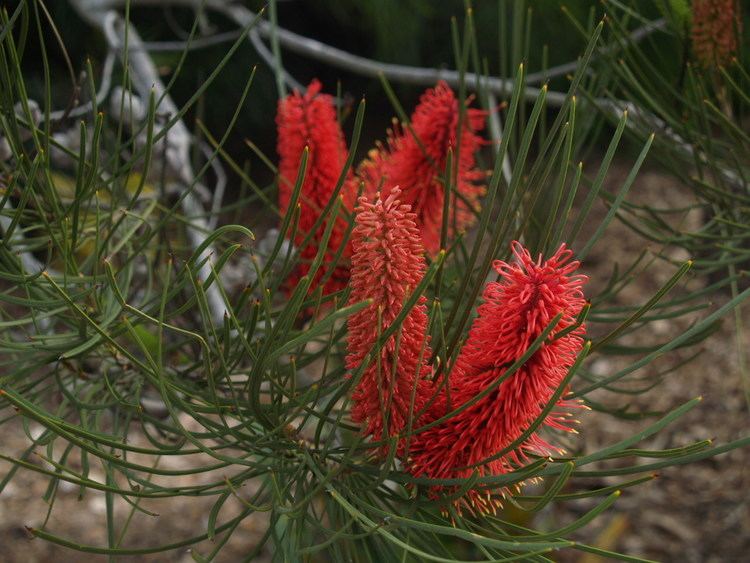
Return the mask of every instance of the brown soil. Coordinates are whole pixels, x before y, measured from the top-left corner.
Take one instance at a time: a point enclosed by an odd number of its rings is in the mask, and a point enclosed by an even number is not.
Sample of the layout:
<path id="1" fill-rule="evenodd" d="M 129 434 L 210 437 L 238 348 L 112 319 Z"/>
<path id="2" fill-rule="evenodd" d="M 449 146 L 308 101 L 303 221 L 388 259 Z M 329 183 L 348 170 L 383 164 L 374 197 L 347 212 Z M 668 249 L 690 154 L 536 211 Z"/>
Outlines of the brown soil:
<path id="1" fill-rule="evenodd" d="M 719 562 L 746 561 L 750 548 L 750 447 L 688 465 L 660 470 L 656 479 L 644 485 L 624 490 L 614 507 L 579 535 L 578 539 L 632 555 L 664 561 L 697 562 Z M 630 405 L 632 412 L 669 411 L 698 396 L 704 400 L 689 413 L 637 447 L 648 449 L 664 449 L 682 446 L 699 440 L 713 439 L 716 445 L 749 436 L 750 417 L 739 369 L 736 334 L 733 314 L 724 318 L 718 331 L 696 347 L 674 352 L 633 374 L 647 380 L 663 369 L 688 358 L 700 349 L 699 356 L 666 377 L 660 385 L 643 395 L 623 396 L 597 391 L 592 398 L 612 406 Z M 600 283 L 607 279 L 613 258 L 627 264 L 642 250 L 644 242 L 620 222 L 615 222 L 586 262 L 589 275 Z M 635 433 L 653 421 L 624 421 L 605 414 L 593 412 L 581 416 L 581 431 L 585 453 L 593 452 Z M 631 193 L 631 200 L 661 208 L 685 207 L 691 199 L 690 192 L 667 176 L 648 170 L 642 172 Z M 658 321 L 637 332 L 631 344 L 653 345 L 654 341 L 664 341 L 688 328 L 690 321 L 704 317 L 729 299 L 728 293 L 716 296 L 710 308 L 678 322 Z M 618 299 L 621 304 L 644 303 L 675 270 L 660 264 L 641 275 Z M 628 358 L 599 357 L 592 362 L 590 370 L 598 374 L 607 374 L 628 365 Z M 686 228 L 695 229 L 701 219 L 692 212 L 685 217 L 674 217 Z M 665 255 L 679 263 L 689 258 L 682 249 L 667 249 Z M 567 554 L 560 559 L 589 562 L 601 559 Z M 745 328 L 750 322 L 750 308 L 745 304 L 742 315 Z M 595 505 L 577 504 L 574 514 L 578 516 Z M 619 167 L 609 182 L 615 182 L 628 171 Z M 747 353 L 750 335 L 746 327 L 742 344 Z M 605 478 L 602 485 L 612 485 L 626 478 Z M 555 515 L 563 520 L 570 517 L 558 508 Z M 688 286 L 704 283 L 696 278 Z"/>

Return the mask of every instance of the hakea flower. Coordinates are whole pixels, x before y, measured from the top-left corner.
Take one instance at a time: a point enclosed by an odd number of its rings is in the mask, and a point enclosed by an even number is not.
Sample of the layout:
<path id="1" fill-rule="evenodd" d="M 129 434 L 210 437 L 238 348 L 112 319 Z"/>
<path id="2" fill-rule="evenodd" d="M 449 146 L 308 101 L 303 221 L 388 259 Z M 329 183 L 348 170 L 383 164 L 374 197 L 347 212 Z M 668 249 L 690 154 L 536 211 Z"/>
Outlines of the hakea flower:
<path id="1" fill-rule="evenodd" d="M 699 63 L 705 68 L 711 68 L 728 64 L 738 51 L 738 35 L 741 30 L 741 21 L 739 3 L 735 0 L 692 0 L 692 22 L 691 35 L 694 54 Z"/>
<path id="2" fill-rule="evenodd" d="M 332 97 L 321 93 L 321 83 L 313 79 L 304 95 L 296 91 L 279 101 L 276 119 L 278 134 L 277 150 L 280 157 L 279 168 L 279 205 L 282 215 L 290 212 L 289 206 L 305 147 L 309 148 L 307 168 L 299 199 L 299 219 L 294 243 L 299 244 L 308 235 L 332 196 L 348 155 L 343 133 L 337 120 Z M 289 287 L 294 287 L 298 279 L 309 272 L 310 264 L 316 255 L 325 229 L 325 221 L 316 231 L 313 241 L 302 250 L 300 264 L 289 280 Z M 334 227 L 328 245 L 329 251 L 325 259 L 325 265 L 317 271 L 318 279 L 329 270 L 337 249 L 342 244 L 347 225 L 346 221 L 341 217 Z M 348 281 L 348 267 L 337 264 L 324 289 L 325 294 L 343 289 Z M 353 206 L 356 195 L 356 180 L 350 171 L 341 192 L 344 208 L 350 210 Z M 348 244 L 343 255 L 345 259 L 351 254 Z"/>
<path id="3" fill-rule="evenodd" d="M 580 264 L 563 244 L 548 261 L 536 260 L 518 243 L 513 243 L 514 263 L 494 262 L 495 269 L 502 277 L 501 281 L 488 283 L 476 318 L 449 378 L 450 405 L 444 394 L 419 422 L 418 427 L 435 420 L 473 399 L 504 374 L 507 368 L 525 354 L 532 343 L 559 313 L 563 315 L 546 341 L 522 367 L 481 400 L 443 422 L 412 437 L 407 466 L 412 475 L 440 479 L 470 477 L 475 469 L 481 477 L 508 473 L 527 459 L 527 454 L 549 455 L 563 451 L 546 442 L 536 431 L 514 450 L 497 459 L 482 461 L 501 452 L 523 434 L 541 412 L 570 369 L 583 346 L 584 326 L 579 326 L 556 338 L 560 332 L 573 326 L 585 302 L 582 289 L 586 276 L 573 274 Z M 501 501 L 485 490 L 473 489 L 455 502 L 458 509 L 466 508 L 475 513 L 495 512 Z M 576 402 L 562 399 L 539 426 L 574 432 L 566 407 L 581 406 Z M 454 493 L 458 487 L 433 486 L 429 494 L 435 498 Z M 503 497 L 510 491 L 503 489 L 498 492 Z"/>
<path id="4" fill-rule="evenodd" d="M 402 202 L 409 204 L 416 215 L 424 246 L 430 254 L 436 254 L 440 247 L 444 194 L 444 179 L 448 152 L 451 147 L 455 150 L 458 144 L 459 101 L 446 83 L 441 80 L 434 89 L 429 89 L 421 96 L 419 104 L 411 117 L 412 131 L 404 131 L 396 124 L 389 133 L 387 145 L 380 145 L 371 151 L 358 170 L 358 175 L 365 185 L 365 194 L 380 191 L 386 196 L 396 185 L 402 189 Z M 484 142 L 477 133 L 484 128 L 486 111 L 466 108 L 460 139 L 459 158 L 454 164 L 457 168 L 457 184 L 455 188 L 460 196 L 451 201 L 451 210 L 448 222 L 449 234 L 465 230 L 475 219 L 474 211 L 479 210 L 479 198 L 486 191 L 482 183 L 486 177 L 485 172 L 476 167 L 474 154 Z"/>
<path id="5" fill-rule="evenodd" d="M 377 194 L 374 204 L 365 195 L 359 199 L 352 236 L 351 304 L 370 299 L 371 304 L 348 318 L 348 354 L 346 360 L 346 369 L 357 370 L 373 349 L 380 335 L 390 327 L 408 299 L 422 279 L 426 268 L 423 247 L 416 224 L 416 215 L 410 211 L 410 206 L 399 201 L 401 191 L 395 187 L 384 200 Z M 389 338 L 380 350 L 379 356 L 368 363 L 353 393 L 352 420 L 363 425 L 363 433 L 376 441 L 399 434 L 407 427 L 410 415 L 423 408 L 428 395 L 426 388 L 432 370 L 421 361 L 431 356 L 427 329 L 426 299 L 422 295 L 406 316 L 399 330 Z M 398 450 L 404 447 L 401 439 Z"/>

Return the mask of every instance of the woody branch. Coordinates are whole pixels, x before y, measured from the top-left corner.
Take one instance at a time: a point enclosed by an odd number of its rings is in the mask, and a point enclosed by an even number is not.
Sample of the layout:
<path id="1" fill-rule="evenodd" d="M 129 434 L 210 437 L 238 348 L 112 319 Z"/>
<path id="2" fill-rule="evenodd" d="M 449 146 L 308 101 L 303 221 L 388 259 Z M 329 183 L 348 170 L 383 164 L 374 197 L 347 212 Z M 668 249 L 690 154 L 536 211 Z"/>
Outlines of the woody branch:
<path id="1" fill-rule="evenodd" d="M 85 0 L 71 0 L 72 5 L 83 19 L 102 32 L 105 37 L 109 47 L 117 53 L 121 60 L 125 59 L 124 44 L 128 46 L 127 61 L 132 82 L 142 98 L 147 99 L 153 94 L 158 104 L 157 111 L 172 116 L 178 114 L 178 109 L 160 79 L 153 61 L 143 47 L 143 43 L 135 27 L 121 17 L 119 13 L 102 2 L 93 2 Z M 190 161 L 190 147 L 193 141 L 191 134 L 182 120 L 178 118 L 168 131 L 170 147 L 174 149 L 171 154 L 174 161 L 171 166 L 180 174 L 180 182 L 185 192 L 181 197 L 181 206 L 188 222 L 187 232 L 192 248 L 197 249 L 204 243 L 211 226 L 204 217 L 206 212 L 201 202 L 193 190 L 197 182 Z M 217 283 L 221 280 L 216 280 L 212 285 L 205 288 L 206 296 L 214 321 L 218 323 L 223 323 L 225 308 Z M 199 267 L 198 276 L 201 281 L 206 281 L 211 273 L 210 259 L 214 249 L 209 245 L 198 258 Z"/>
<path id="2" fill-rule="evenodd" d="M 455 87 L 461 78 L 460 73 L 453 70 L 427 68 L 385 63 L 359 56 L 279 27 L 266 20 L 258 20 L 253 31 L 268 39 L 274 32 L 280 45 L 292 52 L 359 75 L 375 77 L 382 75 L 395 82 L 419 85 L 430 85 L 442 80 Z M 635 129 L 646 129 L 659 132 L 672 142 L 686 161 L 693 162 L 697 159 L 705 163 L 706 156 L 666 125 L 660 118 L 627 102 L 603 98 L 593 102 L 617 120 L 627 111 L 629 115 L 628 126 Z M 231 0 L 130 0 L 130 6 L 183 6 L 199 11 L 204 8 L 220 13 L 243 28 L 249 25 L 257 18 L 255 13 Z M 468 71 L 464 76 L 465 83 L 470 88 L 481 83 L 487 92 L 501 96 L 509 94 L 514 88 L 514 80 L 497 77 L 480 77 Z M 126 0 L 74 0 L 82 9 L 101 10 L 121 8 L 126 4 Z M 577 62 L 573 62 L 528 76 L 527 83 L 541 81 L 576 70 Z M 632 41 L 640 41 L 651 34 L 664 28 L 666 23 L 662 18 L 638 28 L 631 35 Z M 547 91 L 546 101 L 549 105 L 560 107 L 568 97 L 562 92 Z M 735 186 L 743 185 L 742 179 L 733 171 L 723 168 L 719 172 L 728 183 Z M 534 86 L 525 86 L 524 97 L 528 100 L 536 99 L 541 90 Z M 290 77 L 285 72 L 285 80 L 290 83 Z M 253 44 L 259 43 L 255 35 Z M 267 59 L 267 53 L 260 52 Z"/>

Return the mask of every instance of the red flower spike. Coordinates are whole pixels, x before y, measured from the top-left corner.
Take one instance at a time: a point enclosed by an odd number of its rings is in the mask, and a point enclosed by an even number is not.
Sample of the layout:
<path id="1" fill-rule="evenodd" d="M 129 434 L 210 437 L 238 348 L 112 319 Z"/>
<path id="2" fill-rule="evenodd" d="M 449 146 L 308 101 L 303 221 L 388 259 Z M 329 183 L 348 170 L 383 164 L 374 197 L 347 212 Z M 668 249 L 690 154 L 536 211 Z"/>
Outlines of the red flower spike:
<path id="1" fill-rule="evenodd" d="M 493 265 L 503 280 L 488 283 L 476 318 L 449 379 L 451 405 L 441 396 L 435 407 L 418 422 L 421 426 L 470 401 L 500 377 L 508 367 L 522 356 L 555 316 L 564 313 L 547 340 L 521 368 L 480 401 L 435 427 L 413 436 L 408 467 L 413 475 L 440 479 L 470 477 L 474 469 L 458 469 L 474 465 L 481 476 L 505 474 L 525 461 L 529 453 L 548 455 L 562 452 L 548 443 L 535 432 L 514 451 L 498 459 L 482 461 L 499 453 L 523 434 L 540 413 L 566 375 L 583 346 L 584 327 L 580 326 L 557 339 L 555 335 L 572 326 L 585 303 L 582 287 L 587 277 L 573 274 L 580 264 L 563 244 L 548 261 L 535 260 L 517 241 L 513 244 L 514 264 L 498 261 Z M 473 489 L 455 503 L 459 511 L 464 507 L 475 513 L 495 512 L 501 501 L 485 490 Z M 541 425 L 574 433 L 566 407 L 581 406 L 573 401 L 560 400 Z M 431 487 L 430 495 L 435 498 L 455 492 L 456 487 Z M 510 493 L 506 488 L 498 492 L 503 497 Z"/>
<path id="2" fill-rule="evenodd" d="M 307 168 L 299 199 L 300 215 L 294 243 L 299 245 L 308 234 L 330 200 L 348 155 L 343 133 L 338 123 L 332 97 L 321 93 L 321 82 L 313 79 L 304 95 L 296 91 L 279 101 L 276 119 L 278 133 L 277 150 L 280 157 L 279 168 L 279 206 L 282 214 L 289 212 L 289 205 L 305 147 L 309 148 Z M 297 281 L 309 272 L 311 263 L 317 253 L 325 228 L 325 222 L 316 231 L 314 238 L 302 251 L 299 266 L 287 282 L 287 287 L 293 288 Z M 343 218 L 337 221 L 328 244 L 329 251 L 325 258 L 325 265 L 318 270 L 316 279 L 320 279 L 330 268 L 330 264 L 342 242 L 347 226 Z M 325 295 L 344 288 L 348 280 L 348 268 L 344 265 L 337 265 L 323 290 Z M 341 192 L 345 209 L 351 210 L 357 193 L 357 182 L 350 171 Z M 343 257 L 348 258 L 351 248 L 347 245 Z"/>
<path id="3" fill-rule="evenodd" d="M 389 133 L 387 147 L 381 146 L 371 151 L 368 159 L 360 166 L 358 173 L 365 185 L 365 193 L 371 194 L 379 190 L 386 196 L 396 185 L 402 189 L 402 202 L 409 204 L 417 215 L 417 221 L 425 247 L 432 256 L 440 249 L 444 194 L 442 178 L 445 174 L 448 151 L 456 148 L 459 116 L 459 102 L 448 85 L 441 80 L 435 88 L 426 90 L 411 118 L 412 131 L 404 131 L 396 124 Z M 482 183 L 487 175 L 476 167 L 474 154 L 485 141 L 476 134 L 484 128 L 486 112 L 467 108 L 462 127 L 459 159 L 453 163 L 457 170 L 457 190 L 461 197 L 455 197 L 455 202 L 451 201 L 451 210 L 448 222 L 449 235 L 463 231 L 473 223 L 475 218 L 472 209 L 479 210 L 479 197 L 486 191 Z"/>
<path id="4" fill-rule="evenodd" d="M 691 37 L 694 54 L 698 62 L 705 68 L 721 67 L 727 65 L 736 54 L 739 42 L 738 35 L 741 31 L 742 26 L 739 5 L 736 0 L 692 0 L 692 20 Z"/>
<path id="5" fill-rule="evenodd" d="M 423 247 L 416 224 L 416 215 L 410 211 L 410 206 L 399 201 L 400 190 L 396 188 L 384 200 L 379 197 L 371 204 L 365 195 L 359 199 L 352 236 L 351 304 L 370 299 L 371 304 L 348 318 L 348 349 L 346 368 L 353 371 L 360 367 L 377 342 L 379 335 L 391 325 L 423 277 L 426 269 Z M 431 354 L 427 329 L 426 299 L 423 295 L 406 316 L 399 332 L 389 337 L 380 351 L 379 359 L 373 359 L 365 369 L 353 393 L 352 420 L 363 425 L 363 433 L 376 441 L 399 434 L 407 427 L 409 416 L 422 408 L 427 398 L 431 368 L 422 364 Z M 404 445 L 402 440 L 398 446 L 401 452 Z M 416 403 L 411 404 L 413 393 Z"/>

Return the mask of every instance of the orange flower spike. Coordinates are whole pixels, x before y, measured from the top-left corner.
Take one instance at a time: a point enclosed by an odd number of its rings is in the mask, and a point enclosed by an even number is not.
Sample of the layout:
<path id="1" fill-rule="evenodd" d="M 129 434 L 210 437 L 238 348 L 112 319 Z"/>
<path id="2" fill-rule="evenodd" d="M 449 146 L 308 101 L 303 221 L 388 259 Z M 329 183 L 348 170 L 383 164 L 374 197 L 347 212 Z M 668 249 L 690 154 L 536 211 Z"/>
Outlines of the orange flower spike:
<path id="1" fill-rule="evenodd" d="M 380 335 L 391 326 L 410 296 L 423 278 L 426 268 L 422 243 L 416 224 L 416 218 L 409 205 L 399 202 L 400 190 L 395 187 L 384 200 L 379 197 L 372 204 L 365 195 L 359 199 L 352 236 L 353 247 L 350 304 L 370 299 L 372 304 L 349 317 L 346 368 L 353 371 L 359 368 L 373 349 Z M 352 420 L 363 425 L 363 433 L 376 441 L 399 434 L 407 427 L 410 414 L 419 411 L 424 405 L 429 393 L 431 367 L 422 364 L 431 354 L 427 332 L 426 298 L 422 295 L 404 319 L 399 333 L 390 336 L 380 350 L 380 357 L 369 362 L 353 393 Z M 417 385 L 413 411 L 411 402 Z M 404 448 L 402 439 L 398 449 Z"/>
<path id="2" fill-rule="evenodd" d="M 694 55 L 703 68 L 711 68 L 724 66 L 728 64 L 737 52 L 742 25 L 739 4 L 736 0 L 692 0 L 692 19 L 691 36 Z"/>
<path id="3" fill-rule="evenodd" d="M 570 369 L 583 346 L 584 326 L 579 326 L 557 339 L 553 336 L 574 325 L 585 303 L 582 287 L 587 277 L 573 274 L 579 265 L 564 244 L 548 261 L 536 260 L 518 243 L 513 244 L 515 263 L 495 262 L 495 269 L 502 277 L 501 281 L 488 283 L 483 296 L 484 301 L 449 378 L 451 393 L 450 411 L 470 401 L 491 385 L 528 350 L 531 344 L 559 313 L 564 313 L 548 339 L 522 367 L 481 400 L 440 424 L 414 436 L 410 448 L 409 470 L 416 476 L 435 478 L 468 478 L 476 468 L 481 476 L 505 474 L 523 462 L 529 452 L 547 456 L 562 451 L 548 443 L 535 432 L 515 450 L 498 459 L 484 461 L 502 451 L 524 433 L 541 412 Z M 485 490 L 472 489 L 457 503 L 457 507 L 480 513 L 494 512 L 500 502 Z M 573 432 L 567 408 L 579 406 L 576 402 L 561 399 L 541 425 Z M 443 416 L 450 410 L 442 395 L 440 400 L 419 423 L 419 427 Z M 435 485 L 429 493 L 435 498 L 456 490 Z M 498 494 L 505 496 L 511 492 L 503 489 Z"/>
<path id="4" fill-rule="evenodd" d="M 282 214 L 289 212 L 289 204 L 298 173 L 304 148 L 309 147 L 307 168 L 300 195 L 300 215 L 294 243 L 299 245 L 308 234 L 330 200 L 345 164 L 348 154 L 343 133 L 338 123 L 332 97 L 321 93 L 321 83 L 313 79 L 304 95 L 296 91 L 279 101 L 276 119 L 278 133 L 277 150 L 280 158 L 279 167 L 279 207 Z M 287 287 L 294 287 L 299 278 L 308 273 L 326 225 L 322 223 L 315 233 L 314 240 L 302 250 L 300 265 L 288 280 Z M 320 279 L 330 268 L 330 263 L 343 239 L 348 224 L 342 219 L 338 219 L 328 244 L 329 250 L 325 261 L 327 265 L 319 270 L 316 277 Z M 339 263 L 326 284 L 324 295 L 345 288 L 348 278 L 348 267 Z M 357 183 L 353 173 L 349 171 L 341 192 L 345 209 L 351 210 L 357 193 Z M 351 253 L 351 248 L 348 244 L 343 255 L 346 259 Z"/>
<path id="5" fill-rule="evenodd" d="M 365 186 L 365 193 L 373 193 L 379 188 L 385 196 L 397 185 L 402 189 L 401 201 L 410 204 L 415 215 L 427 253 L 435 255 L 440 249 L 444 194 L 443 176 L 445 176 L 448 151 L 457 147 L 458 142 L 459 102 L 448 85 L 441 80 L 434 89 L 429 89 L 421 96 L 420 101 L 411 118 L 411 131 L 403 131 L 396 122 L 388 135 L 387 146 L 376 147 L 357 171 Z M 469 227 L 476 220 L 472 209 L 479 210 L 479 198 L 486 192 L 482 183 L 486 176 L 485 172 L 477 168 L 474 155 L 485 141 L 477 133 L 484 128 L 486 112 L 467 108 L 462 126 L 459 157 L 457 163 L 457 184 L 455 188 L 460 195 L 452 203 L 448 223 L 450 236 Z"/>

